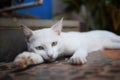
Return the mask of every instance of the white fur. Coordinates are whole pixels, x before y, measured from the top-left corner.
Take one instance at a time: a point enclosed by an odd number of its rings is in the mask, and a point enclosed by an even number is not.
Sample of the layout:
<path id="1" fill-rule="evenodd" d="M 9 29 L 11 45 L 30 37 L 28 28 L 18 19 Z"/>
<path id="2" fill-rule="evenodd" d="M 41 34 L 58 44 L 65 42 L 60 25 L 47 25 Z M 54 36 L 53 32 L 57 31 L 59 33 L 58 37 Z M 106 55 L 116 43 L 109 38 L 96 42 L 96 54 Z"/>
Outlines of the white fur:
<path id="1" fill-rule="evenodd" d="M 31 52 L 24 52 L 20 54 L 15 58 L 14 62 L 16 66 L 23 67 L 23 68 L 29 65 L 34 64 L 43 63 L 44 62 L 43 58 L 39 55 L 35 53 Z"/>
<path id="2" fill-rule="evenodd" d="M 27 31 L 27 27 L 24 26 L 22 27 L 24 31 L 25 37 L 29 37 L 27 44 L 28 44 L 28 49 L 31 51 L 36 52 L 34 53 L 38 54 L 45 60 L 51 61 L 56 59 L 58 56 L 62 54 L 67 55 L 72 55 L 70 59 L 70 62 L 74 64 L 83 64 L 87 62 L 86 58 L 88 54 L 94 51 L 102 50 L 106 48 L 115 49 L 119 49 L 120 47 L 120 36 L 117 35 L 111 32 L 107 31 L 101 31 L 99 30 L 87 32 L 81 32 L 83 33 L 77 32 L 61 32 L 62 28 L 62 19 L 50 28 L 43 29 L 39 30 L 31 31 L 28 27 L 28 30 Z M 40 46 L 44 47 L 44 50 L 38 50 L 34 47 L 38 47 L 36 46 Z M 55 46 L 51 46 L 51 43 L 55 41 L 56 41 L 59 43 Z M 50 57 L 48 56 L 52 56 L 52 58 Z M 44 61 L 39 61 L 42 62 Z"/>
<path id="3" fill-rule="evenodd" d="M 74 32 L 62 33 L 61 37 L 62 39 L 62 47 L 61 47 L 63 51 L 63 53 L 67 54 L 65 55 L 70 55 L 74 54 L 73 55 L 70 59 L 70 63 L 71 62 L 75 64 L 80 64 L 82 61 L 82 64 L 86 62 L 87 61 L 86 58 L 89 52 L 90 53 L 96 51 L 106 49 L 104 48 L 115 49 L 120 49 L 120 36 L 118 36 L 110 32 L 106 31 L 105 31 L 95 30 L 97 31 L 83 32 L 85 33 Z"/>

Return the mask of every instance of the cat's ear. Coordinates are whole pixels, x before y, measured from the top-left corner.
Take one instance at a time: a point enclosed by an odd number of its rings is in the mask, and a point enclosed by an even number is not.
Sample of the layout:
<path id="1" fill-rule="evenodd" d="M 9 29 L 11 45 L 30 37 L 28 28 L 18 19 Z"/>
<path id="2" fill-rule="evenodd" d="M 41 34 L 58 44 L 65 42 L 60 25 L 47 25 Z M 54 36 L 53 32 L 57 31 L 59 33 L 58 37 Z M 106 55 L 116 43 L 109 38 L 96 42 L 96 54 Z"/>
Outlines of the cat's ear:
<path id="1" fill-rule="evenodd" d="M 26 40 L 28 41 L 29 39 L 32 35 L 33 34 L 31 28 L 30 30 L 27 26 L 23 25 L 20 25 L 21 28 L 24 34 Z"/>
<path id="2" fill-rule="evenodd" d="M 63 18 L 60 20 L 55 24 L 50 28 L 59 35 L 60 35 L 62 28 L 63 22 Z"/>

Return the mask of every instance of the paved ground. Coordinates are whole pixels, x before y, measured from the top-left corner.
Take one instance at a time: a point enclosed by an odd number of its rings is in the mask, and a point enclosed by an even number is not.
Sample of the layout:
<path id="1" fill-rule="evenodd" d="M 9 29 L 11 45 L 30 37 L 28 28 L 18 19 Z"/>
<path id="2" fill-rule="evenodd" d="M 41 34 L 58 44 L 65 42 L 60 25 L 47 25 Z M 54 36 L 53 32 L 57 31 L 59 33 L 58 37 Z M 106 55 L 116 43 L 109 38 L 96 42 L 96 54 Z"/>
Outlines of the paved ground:
<path id="1" fill-rule="evenodd" d="M 88 62 L 86 64 L 82 65 L 72 65 L 67 63 L 68 58 L 60 59 L 59 59 L 55 62 L 49 63 L 45 63 L 28 67 L 29 68 L 19 70 L 15 70 L 15 68 L 11 67 L 11 63 L 7 63 L 0 66 L 0 80 L 120 80 L 120 50 L 105 50 L 101 52 L 96 52 L 89 54 L 88 58 L 87 56 Z M 4 66 L 8 65 L 7 66 L 7 67 Z"/>

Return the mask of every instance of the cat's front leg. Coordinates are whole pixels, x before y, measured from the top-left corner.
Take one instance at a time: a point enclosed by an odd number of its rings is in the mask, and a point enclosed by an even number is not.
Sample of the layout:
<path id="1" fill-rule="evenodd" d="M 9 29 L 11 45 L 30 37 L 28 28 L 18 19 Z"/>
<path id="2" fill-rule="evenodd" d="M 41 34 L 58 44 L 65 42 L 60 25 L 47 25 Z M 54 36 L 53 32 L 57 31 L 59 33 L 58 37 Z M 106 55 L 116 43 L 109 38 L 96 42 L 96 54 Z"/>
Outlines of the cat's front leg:
<path id="1" fill-rule="evenodd" d="M 20 54 L 15 58 L 14 62 L 16 66 L 21 67 L 23 68 L 28 66 L 29 65 L 37 64 L 42 63 L 44 62 L 43 58 L 38 54 L 31 52 L 24 52 Z"/>
<path id="2" fill-rule="evenodd" d="M 87 54 L 88 54 L 86 49 L 79 49 L 77 50 L 76 50 L 74 54 L 72 56 L 69 61 L 71 64 L 83 64 L 87 62 L 87 58 L 86 60 Z"/>

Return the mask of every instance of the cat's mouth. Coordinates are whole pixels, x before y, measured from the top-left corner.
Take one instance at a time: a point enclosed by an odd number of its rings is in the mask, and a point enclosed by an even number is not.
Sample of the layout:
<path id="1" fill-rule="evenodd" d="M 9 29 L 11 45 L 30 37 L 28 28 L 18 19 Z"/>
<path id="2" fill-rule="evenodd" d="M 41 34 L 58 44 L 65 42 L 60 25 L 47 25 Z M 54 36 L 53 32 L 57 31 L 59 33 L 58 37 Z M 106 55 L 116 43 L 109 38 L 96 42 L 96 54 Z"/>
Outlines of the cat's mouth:
<path id="1" fill-rule="evenodd" d="M 45 61 L 51 62 L 55 61 L 56 58 L 52 58 L 47 56 L 48 57 L 44 57 L 42 56 Z"/>

